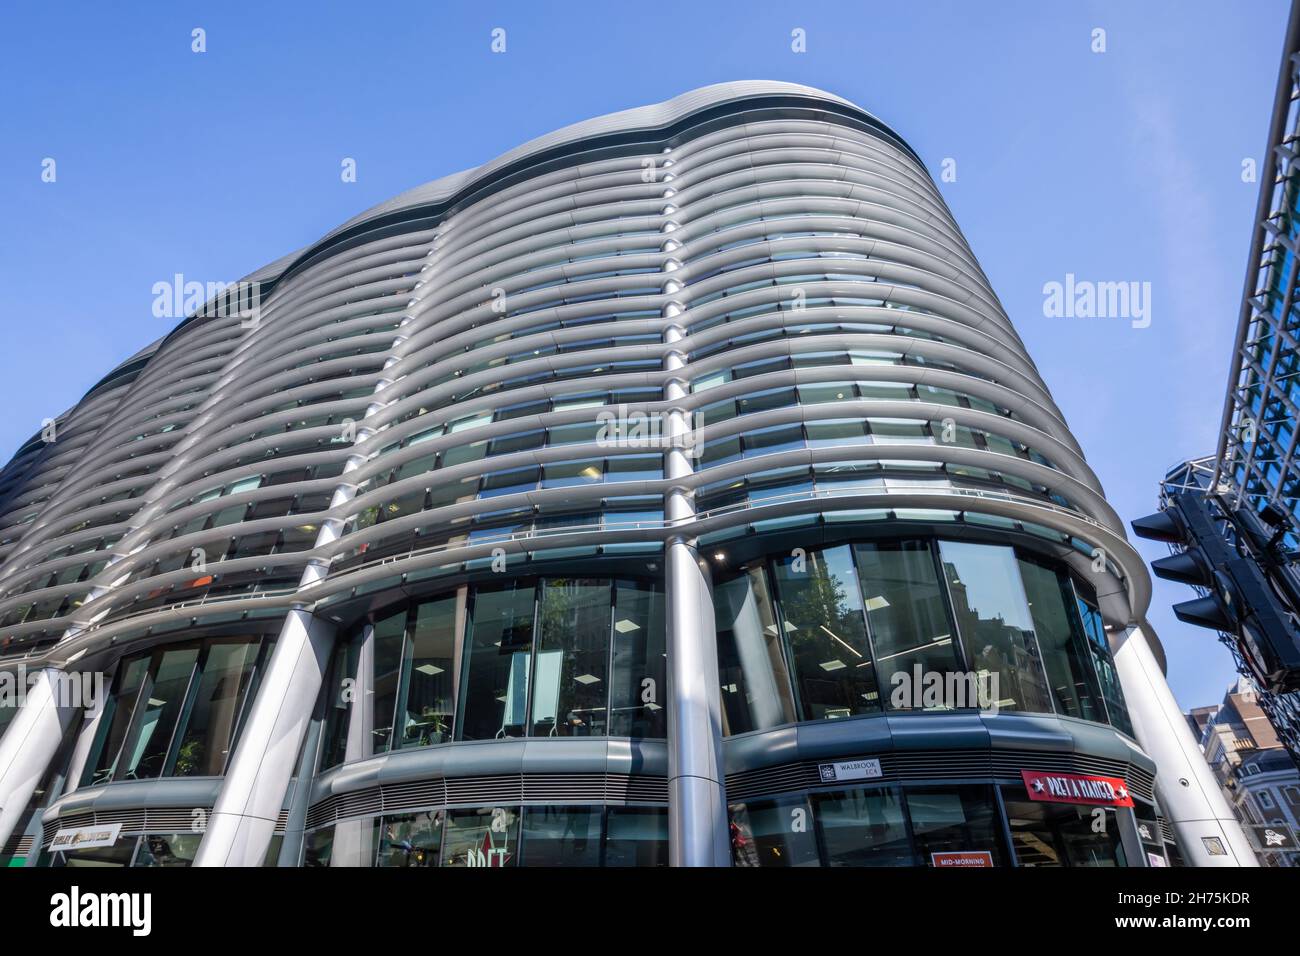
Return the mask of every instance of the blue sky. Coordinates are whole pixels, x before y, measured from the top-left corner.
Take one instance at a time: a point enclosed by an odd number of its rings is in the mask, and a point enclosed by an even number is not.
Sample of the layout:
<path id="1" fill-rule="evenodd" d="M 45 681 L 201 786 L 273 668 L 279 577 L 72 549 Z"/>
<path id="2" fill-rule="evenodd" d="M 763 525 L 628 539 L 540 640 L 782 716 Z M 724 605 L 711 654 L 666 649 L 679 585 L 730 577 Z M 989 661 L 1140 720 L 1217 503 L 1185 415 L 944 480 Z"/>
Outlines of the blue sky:
<path id="1" fill-rule="evenodd" d="M 73 403 L 113 365 L 166 331 L 171 322 L 152 317 L 152 285 L 177 273 L 203 280 L 233 280 L 315 239 L 368 206 L 422 182 L 486 161 L 524 140 L 589 116 L 661 100 L 702 84 L 745 78 L 790 79 L 838 93 L 875 113 L 908 139 L 938 179 L 943 159 L 955 160 L 957 179 L 940 188 L 1120 514 L 1127 520 L 1154 509 L 1158 479 L 1178 459 L 1213 451 L 1245 270 L 1257 184 L 1242 183 L 1242 160 L 1262 161 L 1288 2 L 908 3 L 452 3 L 9 2 L 0 13 L 0 394 L 0 458 Z M 1150 618 L 1168 650 L 1170 682 L 1184 707 L 1219 701 L 1234 671 L 1212 633 L 1176 623 L 1167 607 L 1191 592 L 1159 581 Z M 1043 286 L 1069 273 L 1086 280 L 1151 282 L 1151 325 L 1137 329 L 1124 319 L 1045 318 Z M 342 158 L 357 159 L 357 182 L 340 181 Z M 507 53 L 489 51 L 494 27 L 506 29 Z M 190 52 L 194 27 L 207 31 L 207 53 Z M 791 52 L 793 29 L 806 31 L 807 53 Z M 40 181 L 45 157 L 57 162 L 57 182 Z M 1091 52 L 1093 29 L 1106 30 L 1106 53 Z"/>

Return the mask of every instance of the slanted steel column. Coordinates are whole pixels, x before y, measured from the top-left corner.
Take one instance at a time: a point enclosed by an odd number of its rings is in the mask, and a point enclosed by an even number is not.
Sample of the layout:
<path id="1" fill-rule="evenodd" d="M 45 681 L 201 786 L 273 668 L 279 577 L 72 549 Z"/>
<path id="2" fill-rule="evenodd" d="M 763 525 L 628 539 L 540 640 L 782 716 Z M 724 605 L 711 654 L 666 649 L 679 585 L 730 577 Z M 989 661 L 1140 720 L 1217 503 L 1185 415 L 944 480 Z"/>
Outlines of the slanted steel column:
<path id="1" fill-rule="evenodd" d="M 1258 860 L 1224 796 L 1190 730 L 1141 628 L 1134 627 L 1112 637 L 1113 656 L 1135 733 L 1144 750 L 1158 765 L 1155 785 L 1158 801 L 1176 832 L 1180 851 L 1190 865 L 1212 867 L 1258 866 Z M 1222 847 L 1223 854 L 1212 853 L 1214 847 Z"/>
<path id="2" fill-rule="evenodd" d="M 54 668 L 45 668 L 38 673 L 26 689 L 24 703 L 0 739 L 0 846 L 7 842 L 65 737 L 68 729 L 81 710 L 81 702 L 69 699 L 67 680 L 76 678 Z"/>

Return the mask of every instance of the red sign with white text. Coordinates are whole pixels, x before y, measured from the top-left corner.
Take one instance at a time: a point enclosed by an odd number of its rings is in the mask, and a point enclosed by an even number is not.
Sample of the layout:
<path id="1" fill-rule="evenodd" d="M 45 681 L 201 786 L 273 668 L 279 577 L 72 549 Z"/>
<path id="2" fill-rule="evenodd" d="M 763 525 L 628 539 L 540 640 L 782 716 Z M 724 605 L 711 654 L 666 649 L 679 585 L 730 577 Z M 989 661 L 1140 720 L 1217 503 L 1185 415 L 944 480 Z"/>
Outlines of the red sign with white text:
<path id="1" fill-rule="evenodd" d="M 1022 778 L 1031 800 L 1040 801 L 1119 807 L 1134 807 L 1134 802 L 1122 778 L 1104 776 L 1030 771 L 1022 771 Z"/>
<path id="2" fill-rule="evenodd" d="M 931 854 L 932 865 L 937 868 L 990 868 L 994 866 L 992 855 L 990 851 L 963 851 L 961 852 L 935 852 Z"/>

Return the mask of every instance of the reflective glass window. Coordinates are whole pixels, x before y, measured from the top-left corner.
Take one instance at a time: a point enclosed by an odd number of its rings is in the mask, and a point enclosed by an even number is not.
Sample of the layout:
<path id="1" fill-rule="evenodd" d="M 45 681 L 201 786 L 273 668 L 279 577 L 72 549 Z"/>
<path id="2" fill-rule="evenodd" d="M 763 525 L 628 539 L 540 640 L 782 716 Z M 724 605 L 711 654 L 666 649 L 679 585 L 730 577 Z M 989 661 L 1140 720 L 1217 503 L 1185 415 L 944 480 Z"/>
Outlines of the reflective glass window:
<path id="1" fill-rule="evenodd" d="M 1078 615 L 1076 602 L 1068 578 L 1036 561 L 1021 557 L 1020 570 L 1056 713 L 1087 720 L 1105 722 L 1105 716 L 1097 676 Z"/>
<path id="2" fill-rule="evenodd" d="M 609 807 L 607 811 L 605 857 L 605 867 L 646 867 L 667 866 L 669 861 L 667 809 L 654 807 Z"/>
<path id="3" fill-rule="evenodd" d="M 445 742 L 451 738 L 455 699 L 454 687 L 457 638 L 460 631 L 459 623 L 463 618 L 463 590 L 460 595 L 429 601 L 416 608 L 403 654 L 401 677 L 401 696 L 398 708 L 400 726 L 397 747 L 418 747 Z"/>
<path id="4" fill-rule="evenodd" d="M 543 580 L 532 690 L 532 736 L 589 736 L 606 734 L 608 721 L 608 674 L 611 621 L 611 588 L 609 580 L 550 578 Z"/>
<path id="5" fill-rule="evenodd" d="M 827 866 L 911 866 L 916 862 L 909 842 L 902 804 L 895 789 L 861 789 L 814 794 L 812 800 L 817 829 Z"/>
<path id="6" fill-rule="evenodd" d="M 467 643 L 460 739 L 469 740 L 524 736 L 529 673 L 533 642 L 535 586 L 530 584 L 497 589 L 477 589 Z"/>
<path id="7" fill-rule="evenodd" d="M 714 587 L 714 603 L 721 691 L 721 709 L 724 734 L 738 734 L 793 722 L 795 718 L 790 682 L 779 629 L 762 568 L 758 566 Z"/>
<path id="8" fill-rule="evenodd" d="M 629 581 L 617 581 L 615 589 L 609 734 L 615 736 L 661 738 L 666 736 L 666 699 L 667 687 L 663 592 L 648 585 Z"/>
<path id="9" fill-rule="evenodd" d="M 937 701 L 918 692 L 927 673 L 944 675 L 962 669 L 960 649 L 949 617 L 930 542 L 905 540 L 855 545 L 855 552 L 865 608 L 876 659 L 892 710 L 975 707 L 976 701 L 953 699 L 959 685 L 945 680 Z"/>
<path id="10" fill-rule="evenodd" d="M 962 542 L 940 541 L 940 552 L 958 628 L 972 668 L 997 679 L 997 703 L 1000 709 L 1052 713 L 1051 703 L 1014 550 L 1009 547 Z"/>
<path id="11" fill-rule="evenodd" d="M 984 851 L 990 854 L 993 865 L 1000 866 L 1006 863 L 1000 833 L 1000 822 L 993 788 L 986 786 L 957 786 L 953 787 L 909 787 L 904 791 L 915 846 L 920 862 L 925 865 L 935 866 L 933 854 L 969 851 Z"/>
<path id="12" fill-rule="evenodd" d="M 147 834 L 140 840 L 132 866 L 137 867 L 187 867 L 191 866 L 202 837 L 202 833 L 170 833 L 168 834 Z"/>
<path id="13" fill-rule="evenodd" d="M 445 812 L 440 810 L 384 817 L 381 823 L 377 865 L 381 867 L 436 867 L 439 861 Z"/>
<path id="14" fill-rule="evenodd" d="M 1003 788 L 1007 818 L 1018 865 L 1028 867 L 1118 867 L 1126 865 L 1114 810 L 1081 805 L 1031 801 L 1023 786 Z"/>
<path id="15" fill-rule="evenodd" d="M 223 772 L 233 743 L 237 720 L 243 705 L 258 653 L 258 642 L 214 643 L 208 648 L 194 699 L 175 758 L 171 773 L 176 776 L 217 776 Z"/>
<path id="16" fill-rule="evenodd" d="M 517 852 L 519 821 L 518 808 L 494 807 L 448 811 L 444 837 L 441 865 L 445 867 L 504 867 L 517 865 Z"/>
<path id="17" fill-rule="evenodd" d="M 1116 671 L 1103 621 L 1097 608 L 1081 598 L 1077 598 L 1077 605 L 1104 700 L 1109 721 L 1115 728 L 1133 738 L 1134 734 L 1118 675 Z"/>
<path id="18" fill-rule="evenodd" d="M 390 749 L 402 660 L 407 611 L 403 609 L 374 622 L 371 653 L 362 655 L 363 670 L 358 676 L 358 684 L 370 700 L 372 716 L 371 747 L 366 753 L 382 753 Z M 370 667 L 364 667 L 368 660 Z"/>
<path id="19" fill-rule="evenodd" d="M 578 807 L 541 806 L 524 808 L 523 815 L 521 852 L 521 865 L 535 867 L 598 867 L 601 862 L 602 811 L 600 807 Z"/>
<path id="20" fill-rule="evenodd" d="M 866 636 L 862 600 L 848 545 L 782 558 L 775 566 L 778 597 L 792 655 L 804 719 L 815 720 L 846 717 L 880 710 L 880 702 L 872 658 Z"/>
<path id="21" fill-rule="evenodd" d="M 199 652 L 197 647 L 165 649 L 145 688 L 137 709 L 137 714 L 123 749 L 123 755 L 117 773 L 117 779 L 140 779 L 156 777 L 162 774 L 169 746 L 184 704 Z"/>
<path id="22" fill-rule="evenodd" d="M 805 797 L 785 797 L 734 804 L 730 808 L 730 832 L 733 865 L 740 867 L 794 867 L 819 866 L 820 862 L 810 808 Z"/>
<path id="23" fill-rule="evenodd" d="M 148 655 L 123 662 L 117 680 L 117 684 L 105 707 L 101 717 L 95 744 L 81 781 L 82 787 L 105 782 L 113 778 L 122 743 L 129 728 L 140 689 L 148 670 L 150 657 Z"/>

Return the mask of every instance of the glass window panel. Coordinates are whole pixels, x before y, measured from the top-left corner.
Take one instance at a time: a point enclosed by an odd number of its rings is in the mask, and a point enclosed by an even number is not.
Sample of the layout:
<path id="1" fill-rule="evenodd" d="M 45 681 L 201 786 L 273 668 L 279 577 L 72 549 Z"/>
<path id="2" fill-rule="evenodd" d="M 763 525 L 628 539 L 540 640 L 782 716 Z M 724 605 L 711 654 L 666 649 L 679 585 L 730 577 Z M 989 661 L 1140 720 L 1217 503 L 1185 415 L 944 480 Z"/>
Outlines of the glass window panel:
<path id="1" fill-rule="evenodd" d="M 879 711 L 880 701 L 869 645 L 866 638 L 863 607 L 849 546 L 841 546 L 818 552 L 784 558 L 775 565 L 778 596 L 793 659 L 804 719 L 832 719 Z"/>
<path id="2" fill-rule="evenodd" d="M 1081 805 L 1031 801 L 1022 785 L 1003 789 L 1007 817 L 1018 865 L 1024 867 L 1121 867 L 1126 866 L 1114 810 Z M 1099 809 L 1105 816 L 1098 818 L 1095 811 Z"/>
<path id="3" fill-rule="evenodd" d="M 608 732 L 611 736 L 662 738 L 666 736 L 666 698 L 667 688 L 663 593 L 649 584 L 620 580 L 616 585 L 611 680 L 610 720 Z"/>
<path id="4" fill-rule="evenodd" d="M 609 807 L 607 811 L 607 831 L 605 847 L 605 867 L 666 867 L 669 861 L 667 809 L 654 807 Z"/>
<path id="5" fill-rule="evenodd" d="M 535 657 L 532 693 L 532 736 L 582 736 L 605 735 L 608 721 L 608 683 L 607 676 L 611 627 L 610 584 L 608 580 L 552 578 L 543 582 L 540 612 L 540 633 Z"/>
<path id="6" fill-rule="evenodd" d="M 80 784 L 87 786 L 105 782 L 113 778 L 121 746 L 131 722 L 140 688 L 148 669 L 150 655 L 144 655 L 124 663 L 114 692 L 105 707 L 105 712 L 101 718 L 95 746 L 95 754 L 87 762 L 87 769 Z"/>
<path id="7" fill-rule="evenodd" d="M 907 788 L 905 795 L 916 850 L 921 862 L 926 865 L 933 865 L 932 854 L 963 851 L 988 851 L 995 866 L 1002 866 L 1005 861 L 999 829 L 1001 825 L 993 789 L 986 786 Z"/>
<path id="8" fill-rule="evenodd" d="M 71 852 L 58 852 L 53 855 L 50 865 L 57 867 L 64 866 L 76 868 L 83 867 L 102 867 L 123 868 L 131 866 L 136 853 L 136 848 L 139 837 L 135 835 L 121 836 L 112 846 L 79 849 Z"/>
<path id="9" fill-rule="evenodd" d="M 1105 722 L 1105 716 L 1096 673 L 1078 615 L 1072 588 L 1067 578 L 1037 561 L 1021 558 L 1020 569 L 1056 713 L 1087 720 Z"/>
<path id="10" fill-rule="evenodd" d="M 519 817 L 518 808 L 488 808 L 448 811 L 444 839 L 442 867 L 504 867 L 517 865 L 517 852 Z"/>
<path id="11" fill-rule="evenodd" d="M 172 771 L 174 776 L 216 776 L 222 773 L 228 757 L 236 723 L 257 656 L 259 643 L 255 640 L 232 643 L 213 643 L 208 650 L 192 708 L 186 721 Z"/>
<path id="12" fill-rule="evenodd" d="M 433 867 L 438 866 L 445 812 L 440 810 L 386 817 L 382 821 L 377 865 L 381 867 Z"/>
<path id="13" fill-rule="evenodd" d="M 463 684 L 460 740 L 489 739 L 524 735 L 529 674 L 533 637 L 535 587 L 531 584 L 500 589 L 477 589 L 475 596 L 473 614 L 466 645 L 466 675 Z"/>
<path id="14" fill-rule="evenodd" d="M 976 707 L 978 700 L 965 700 L 966 694 L 958 692 L 965 686 L 944 679 L 938 701 L 924 696 L 922 682 L 925 674 L 947 674 L 961 669 L 959 649 L 949 617 L 929 542 L 916 540 L 862 544 L 855 546 L 859 576 L 876 659 L 884 684 L 889 685 L 889 708 L 895 710 Z"/>
<path id="15" fill-rule="evenodd" d="M 147 834 L 141 839 L 132 864 L 135 867 L 190 867 L 202 838 L 202 833 L 171 833 L 169 834 Z"/>
<path id="16" fill-rule="evenodd" d="M 814 794 L 811 799 L 826 866 L 855 867 L 880 866 L 910 866 L 916 863 L 908 838 L 901 802 L 897 793 L 892 789 L 851 790 Z"/>
<path id="17" fill-rule="evenodd" d="M 763 571 L 759 566 L 714 587 L 715 624 L 717 636 L 723 734 L 738 734 L 793 722 L 795 718 L 791 687 L 780 635 Z"/>
<path id="18" fill-rule="evenodd" d="M 170 741 L 183 707 L 198 654 L 197 647 L 164 650 L 151 681 L 146 683 L 136 719 L 124 747 L 122 761 L 117 772 L 117 779 L 142 779 L 156 777 L 162 773 Z"/>
<path id="19" fill-rule="evenodd" d="M 1131 737 L 1134 735 L 1117 672 L 1114 665 L 1103 621 L 1097 608 L 1081 598 L 1077 598 L 1077 604 L 1104 699 L 1109 722 L 1117 729 Z"/>
<path id="20" fill-rule="evenodd" d="M 335 766 L 345 761 L 352 705 L 356 695 L 355 682 L 359 662 L 361 646 L 360 634 L 353 639 L 340 643 L 335 651 L 329 683 L 326 689 L 326 721 L 321 763 L 322 769 Z"/>
<path id="21" fill-rule="evenodd" d="M 1052 708 L 1014 551 L 1008 547 L 961 542 L 941 541 L 940 550 L 955 615 L 971 667 L 980 673 L 980 681 L 996 678 L 997 707 L 1007 710 L 1050 713 Z"/>
<path id="22" fill-rule="evenodd" d="M 808 800 L 802 797 L 784 797 L 772 800 L 753 801 L 732 805 L 730 809 L 730 830 L 733 864 L 738 867 L 817 867 L 820 863 Z"/>
<path id="23" fill-rule="evenodd" d="M 454 714 L 455 649 L 457 642 L 460 599 L 454 596 L 425 603 L 417 608 L 410 637 L 405 646 L 402 664 L 402 698 L 399 709 L 401 728 L 397 747 L 419 747 L 446 742 L 451 736 Z"/>
<path id="24" fill-rule="evenodd" d="M 523 834 L 521 846 L 521 865 L 535 867 L 600 867 L 601 848 L 602 812 L 600 807 L 542 807 L 526 807 L 523 812 Z"/>
<path id="25" fill-rule="evenodd" d="M 393 724 L 402 661 L 407 608 L 376 621 L 373 630 L 372 671 L 368 685 L 363 688 L 370 697 L 372 709 L 372 748 L 368 753 L 383 753 L 391 748 Z"/>
<path id="26" fill-rule="evenodd" d="M 333 826 L 323 828 L 307 833 L 304 843 L 304 867 L 329 867 L 332 853 L 334 830 Z"/>

